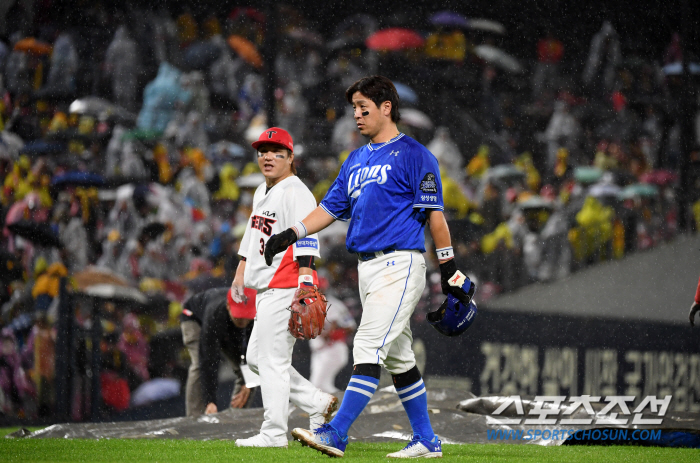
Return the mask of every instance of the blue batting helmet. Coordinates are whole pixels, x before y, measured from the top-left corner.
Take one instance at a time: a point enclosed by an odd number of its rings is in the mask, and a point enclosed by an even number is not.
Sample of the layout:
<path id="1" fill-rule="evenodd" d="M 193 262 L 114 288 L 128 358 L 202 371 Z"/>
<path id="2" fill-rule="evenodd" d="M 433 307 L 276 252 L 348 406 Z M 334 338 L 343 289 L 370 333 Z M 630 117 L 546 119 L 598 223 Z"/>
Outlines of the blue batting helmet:
<path id="1" fill-rule="evenodd" d="M 452 337 L 460 335 L 470 327 L 474 320 L 477 313 L 477 307 L 472 299 L 467 303 L 462 302 L 456 297 L 451 294 L 449 294 L 437 311 L 428 313 L 427 318 L 429 322 L 437 331 L 446 336 Z"/>

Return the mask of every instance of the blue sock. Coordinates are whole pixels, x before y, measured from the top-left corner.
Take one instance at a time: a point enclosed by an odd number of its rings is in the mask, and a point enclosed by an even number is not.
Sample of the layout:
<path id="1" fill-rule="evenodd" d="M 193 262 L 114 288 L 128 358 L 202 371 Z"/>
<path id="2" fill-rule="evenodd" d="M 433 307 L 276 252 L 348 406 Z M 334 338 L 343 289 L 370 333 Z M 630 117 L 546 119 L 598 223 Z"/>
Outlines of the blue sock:
<path id="1" fill-rule="evenodd" d="M 353 375 L 350 380 L 345 392 L 340 408 L 336 415 L 330 423 L 338 432 L 341 437 L 345 437 L 353 423 L 364 409 L 376 390 L 380 379 L 369 376 L 359 375 Z"/>
<path id="2" fill-rule="evenodd" d="M 418 435 L 423 439 L 432 440 L 435 435 L 430 422 L 427 406 L 427 393 L 422 378 L 417 381 L 404 387 L 396 388 L 397 392 L 407 414 L 412 427 L 414 436 Z"/>

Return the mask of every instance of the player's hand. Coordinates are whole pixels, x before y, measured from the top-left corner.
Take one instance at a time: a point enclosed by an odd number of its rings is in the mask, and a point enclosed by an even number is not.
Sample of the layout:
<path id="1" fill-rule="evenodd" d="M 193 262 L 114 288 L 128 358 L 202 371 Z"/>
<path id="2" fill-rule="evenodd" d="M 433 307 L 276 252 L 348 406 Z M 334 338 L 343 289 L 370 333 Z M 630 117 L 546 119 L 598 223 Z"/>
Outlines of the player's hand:
<path id="1" fill-rule="evenodd" d="M 697 312 L 700 311 L 700 305 L 696 302 L 694 302 L 691 306 L 689 314 L 689 319 L 691 327 L 692 326 L 694 326 L 694 319 Z"/>
<path id="2" fill-rule="evenodd" d="M 239 303 L 247 303 L 247 296 L 245 295 L 243 281 L 239 281 L 238 279 L 234 279 L 231 285 L 231 295 L 234 302 Z"/>
<path id="3" fill-rule="evenodd" d="M 458 270 L 454 259 L 450 259 L 440 264 L 441 278 L 441 286 L 443 294 L 451 294 L 467 305 L 471 300 L 475 291 L 475 285 L 462 272 Z"/>
<path id="4" fill-rule="evenodd" d="M 217 413 L 218 411 L 217 407 L 215 403 L 209 403 L 206 408 L 205 411 L 205 413 L 206 415 L 213 414 Z"/>
<path id="5" fill-rule="evenodd" d="M 246 386 L 242 386 L 240 391 L 236 395 L 231 398 L 230 404 L 231 408 L 243 408 L 246 404 L 250 395 L 250 390 Z"/>
<path id="6" fill-rule="evenodd" d="M 298 238 L 296 234 L 290 227 L 279 234 L 272 235 L 267 242 L 265 246 L 264 255 L 266 263 L 269 267 L 271 265 L 275 255 L 287 249 L 288 247 L 296 242 Z"/>

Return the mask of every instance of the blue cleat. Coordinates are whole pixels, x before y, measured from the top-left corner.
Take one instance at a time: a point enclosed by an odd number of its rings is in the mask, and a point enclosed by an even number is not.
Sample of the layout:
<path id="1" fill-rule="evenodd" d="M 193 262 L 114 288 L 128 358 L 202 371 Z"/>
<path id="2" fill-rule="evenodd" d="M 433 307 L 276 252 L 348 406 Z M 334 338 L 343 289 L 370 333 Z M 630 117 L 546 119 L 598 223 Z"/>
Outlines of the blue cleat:
<path id="1" fill-rule="evenodd" d="M 420 436 L 414 435 L 412 440 L 407 445 L 404 449 L 387 455 L 388 458 L 442 458 L 441 442 L 436 434 L 432 440 L 423 439 Z"/>
<path id="2" fill-rule="evenodd" d="M 317 450 L 330 457 L 343 457 L 346 446 L 348 441 L 347 437 L 341 438 L 336 429 L 329 424 L 323 424 L 313 432 L 302 428 L 294 428 L 291 433 L 295 439 L 300 441 L 303 446 L 308 446 Z"/>

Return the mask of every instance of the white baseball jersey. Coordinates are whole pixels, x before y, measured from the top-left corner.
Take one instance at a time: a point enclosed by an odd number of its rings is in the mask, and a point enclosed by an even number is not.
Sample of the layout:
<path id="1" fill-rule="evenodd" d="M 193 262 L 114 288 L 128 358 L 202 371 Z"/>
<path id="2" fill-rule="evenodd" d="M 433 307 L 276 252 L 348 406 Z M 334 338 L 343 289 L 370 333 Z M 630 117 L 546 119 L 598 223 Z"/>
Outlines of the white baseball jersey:
<path id="1" fill-rule="evenodd" d="M 253 209 L 240 245 L 239 254 L 246 258 L 244 286 L 260 291 L 270 288 L 292 288 L 298 285 L 299 266 L 295 259 L 299 256 L 311 256 L 320 257 L 318 236 L 314 233 L 298 241 L 284 252 L 276 255 L 271 266 L 266 265 L 264 255 L 264 247 L 271 236 L 282 232 L 304 218 L 317 207 L 316 201 L 311 192 L 297 176 L 290 176 L 277 184 L 268 191 L 265 182 L 256 189 L 253 200 Z M 316 273 L 314 270 L 314 284 L 318 284 Z"/>

